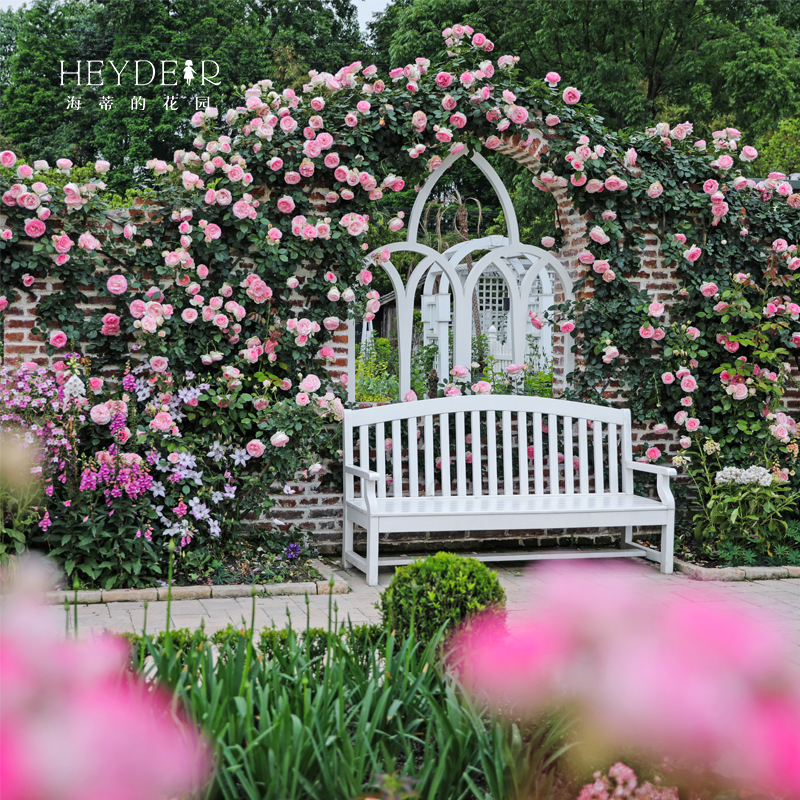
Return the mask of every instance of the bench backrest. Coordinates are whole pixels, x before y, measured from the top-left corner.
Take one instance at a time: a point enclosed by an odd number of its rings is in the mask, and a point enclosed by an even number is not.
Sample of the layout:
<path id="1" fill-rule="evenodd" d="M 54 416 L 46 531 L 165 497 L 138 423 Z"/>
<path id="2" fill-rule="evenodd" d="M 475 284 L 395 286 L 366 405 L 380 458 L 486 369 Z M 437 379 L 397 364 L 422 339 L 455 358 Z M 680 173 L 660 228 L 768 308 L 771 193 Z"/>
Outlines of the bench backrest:
<path id="1" fill-rule="evenodd" d="M 630 410 L 537 397 L 489 395 L 472 395 L 459 397 L 434 399 L 344 411 L 344 462 L 373 470 L 386 477 L 378 482 L 377 497 L 458 496 L 541 494 L 633 493 L 631 473 L 622 466 L 632 457 Z M 353 475 L 347 475 L 345 492 L 353 497 Z"/>

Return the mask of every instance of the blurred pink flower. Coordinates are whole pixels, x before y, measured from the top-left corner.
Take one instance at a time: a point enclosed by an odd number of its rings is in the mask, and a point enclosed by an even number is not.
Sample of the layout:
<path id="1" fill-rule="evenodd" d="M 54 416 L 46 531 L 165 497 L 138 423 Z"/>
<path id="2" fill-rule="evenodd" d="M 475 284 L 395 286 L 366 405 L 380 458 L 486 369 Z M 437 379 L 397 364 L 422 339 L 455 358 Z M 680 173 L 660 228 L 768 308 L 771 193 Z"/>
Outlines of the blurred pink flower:
<path id="1" fill-rule="evenodd" d="M 5 800 L 148 800 L 186 795 L 200 789 L 210 775 L 210 751 L 195 728 L 173 705 L 171 696 L 127 672 L 128 647 L 123 640 L 108 636 L 82 640 L 63 640 L 63 629 L 38 599 L 47 587 L 43 568 L 27 563 L 15 591 L 6 599 L 0 639 L 0 677 L 4 689 L 0 720 L 0 782 Z"/>
<path id="2" fill-rule="evenodd" d="M 686 588 L 680 595 L 658 591 L 621 569 L 558 565 L 537 585 L 538 607 L 524 620 L 507 619 L 505 625 L 492 615 L 480 618 L 460 634 L 459 667 L 468 688 L 509 712 L 535 716 L 557 700 L 577 708 L 583 729 L 597 732 L 610 747 L 632 746 L 710 766 L 723 757 L 748 785 L 783 794 L 800 791 L 800 686 L 790 663 L 786 660 L 780 633 L 765 620 L 753 617 L 753 612 L 717 602 L 719 598 L 698 587 Z"/>

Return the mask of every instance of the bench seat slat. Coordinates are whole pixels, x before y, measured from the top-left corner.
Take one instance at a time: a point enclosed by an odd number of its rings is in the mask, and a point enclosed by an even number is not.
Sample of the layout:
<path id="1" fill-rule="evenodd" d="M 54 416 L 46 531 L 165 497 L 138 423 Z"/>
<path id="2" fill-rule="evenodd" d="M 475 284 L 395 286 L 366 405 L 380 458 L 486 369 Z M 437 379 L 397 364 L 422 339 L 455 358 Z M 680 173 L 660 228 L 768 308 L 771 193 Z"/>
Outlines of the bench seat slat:
<path id="1" fill-rule="evenodd" d="M 540 513 L 561 513 L 565 514 L 604 511 L 620 512 L 658 509 L 664 507 L 658 500 L 634 495 L 606 493 L 602 494 L 546 495 L 533 495 L 466 497 L 411 497 L 378 499 L 376 503 L 376 515 L 382 517 L 420 515 L 443 516 L 488 515 L 525 513 L 534 516 Z M 360 508 L 364 505 L 360 497 L 348 503 Z"/>

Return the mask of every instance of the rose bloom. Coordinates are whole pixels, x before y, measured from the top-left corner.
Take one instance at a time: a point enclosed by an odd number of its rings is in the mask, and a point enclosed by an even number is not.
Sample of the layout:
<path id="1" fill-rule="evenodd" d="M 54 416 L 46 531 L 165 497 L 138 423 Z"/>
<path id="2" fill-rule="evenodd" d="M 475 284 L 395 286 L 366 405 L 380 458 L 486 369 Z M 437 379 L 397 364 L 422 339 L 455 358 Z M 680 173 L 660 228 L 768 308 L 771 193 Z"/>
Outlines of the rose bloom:
<path id="1" fill-rule="evenodd" d="M 67 343 L 68 339 L 65 333 L 60 330 L 53 330 L 50 334 L 49 339 L 50 345 L 57 349 L 63 348 Z"/>
<path id="2" fill-rule="evenodd" d="M 90 417 L 95 424 L 103 425 L 108 424 L 111 419 L 111 413 L 108 407 L 104 404 L 99 404 L 92 407 L 90 411 Z"/>
<path id="3" fill-rule="evenodd" d="M 159 373 L 163 373 L 167 371 L 168 365 L 168 360 L 161 356 L 155 356 L 151 357 L 149 362 L 150 366 L 153 371 Z"/>
<path id="4" fill-rule="evenodd" d="M 653 461 L 657 460 L 661 457 L 661 452 L 659 448 L 654 446 L 647 449 L 646 454 L 647 458 Z"/>
<path id="5" fill-rule="evenodd" d="M 686 429 L 691 432 L 698 430 L 701 426 L 699 420 L 696 418 L 688 418 L 686 421 Z"/>
<path id="6" fill-rule="evenodd" d="M 567 321 L 560 324 L 559 329 L 562 333 L 568 334 L 575 330 L 575 325 L 573 321 Z"/>
<path id="7" fill-rule="evenodd" d="M 663 193 L 664 189 L 662 184 L 658 180 L 650 185 L 647 191 L 648 196 L 652 199 L 656 199 Z"/>
<path id="8" fill-rule="evenodd" d="M 271 444 L 276 447 L 283 447 L 289 442 L 290 438 L 285 432 L 281 431 L 277 431 L 270 439 Z"/>
<path id="9" fill-rule="evenodd" d="M 575 105 L 580 101 L 581 97 L 581 92 L 573 87 L 567 87 L 562 94 L 562 98 L 565 104 L 570 105 Z"/>
<path id="10" fill-rule="evenodd" d="M 46 231 L 46 226 L 40 219 L 29 219 L 25 221 L 24 230 L 27 235 L 32 238 L 37 238 L 43 235 Z"/>
<path id="11" fill-rule="evenodd" d="M 150 423 L 151 428 L 162 432 L 166 432 L 171 430 L 173 424 L 173 420 L 170 414 L 162 411 L 158 413 Z"/>
<path id="12" fill-rule="evenodd" d="M 296 395 L 295 401 L 297 405 L 302 406 L 307 406 L 310 402 L 310 398 L 307 392 L 301 392 Z"/>
<path id="13" fill-rule="evenodd" d="M 472 391 L 477 394 L 481 394 L 484 395 L 492 393 L 493 389 L 492 385 L 486 381 L 481 380 L 472 386 Z"/>
<path id="14" fill-rule="evenodd" d="M 248 454 L 252 457 L 261 457 L 265 450 L 264 445 L 257 439 L 253 439 L 246 444 L 245 448 Z"/>
<path id="15" fill-rule="evenodd" d="M 198 317 L 198 312 L 193 308 L 187 308 L 182 311 L 181 316 L 182 320 L 187 323 L 192 323 L 196 321 Z"/>
<path id="16" fill-rule="evenodd" d="M 700 289 L 701 293 L 705 297 L 712 297 L 717 294 L 718 290 L 718 286 L 712 282 L 706 282 L 701 285 Z"/>
<path id="17" fill-rule="evenodd" d="M 683 252 L 683 256 L 688 262 L 692 263 L 696 262 L 702 254 L 702 250 L 698 245 L 693 245 L 691 248 Z"/>
<path id="18" fill-rule="evenodd" d="M 321 387 L 321 381 L 316 375 L 310 374 L 303 379 L 299 385 L 302 390 L 306 392 L 315 392 Z"/>
<path id="19" fill-rule="evenodd" d="M 688 393 L 694 392 L 697 387 L 697 382 L 695 378 L 691 375 L 687 375 L 682 378 L 680 385 L 682 390 Z"/>
<path id="20" fill-rule="evenodd" d="M 660 317 L 664 312 L 665 308 L 663 304 L 658 302 L 652 302 L 648 307 L 648 312 L 650 316 L 655 317 Z"/>
<path id="21" fill-rule="evenodd" d="M 127 291 L 128 283 L 125 277 L 121 275 L 111 275 L 107 281 L 107 288 L 109 292 L 115 295 L 122 295 Z"/>

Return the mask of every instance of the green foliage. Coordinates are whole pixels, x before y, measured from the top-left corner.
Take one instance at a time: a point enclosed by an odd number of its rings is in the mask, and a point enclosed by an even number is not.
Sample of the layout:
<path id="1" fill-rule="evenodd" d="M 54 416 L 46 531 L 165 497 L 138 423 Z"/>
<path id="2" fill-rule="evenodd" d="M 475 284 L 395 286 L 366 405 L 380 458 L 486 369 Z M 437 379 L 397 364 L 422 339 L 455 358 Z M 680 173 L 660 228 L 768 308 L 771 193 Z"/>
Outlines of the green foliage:
<path id="1" fill-rule="evenodd" d="M 776 128 L 782 118 L 795 113 L 800 95 L 800 44 L 797 37 L 800 4 L 793 0 L 784 3 L 677 0 L 529 0 L 457 0 L 405 0 L 393 3 L 369 26 L 381 59 L 402 67 L 422 51 L 430 58 L 445 47 L 440 31 L 455 23 L 468 23 L 477 30 L 496 32 L 495 52 L 512 52 L 524 57 L 524 79 L 539 81 L 550 69 L 560 72 L 567 85 L 579 87 L 613 128 L 636 129 L 664 117 L 673 124 L 689 119 L 707 135 L 715 128 L 733 125 L 753 137 Z"/>
<path id="2" fill-rule="evenodd" d="M 524 797 L 541 800 L 552 796 L 560 759 L 568 747 L 569 724 L 563 716 L 553 716 L 530 728 L 497 719 L 466 698 L 456 682 L 436 667 L 437 637 L 425 646 L 410 636 L 402 641 L 380 629 L 346 625 L 338 630 L 264 631 L 255 643 L 252 630 L 229 628 L 212 637 L 217 649 L 178 637 L 158 644 L 149 637 L 136 640 L 139 667 L 145 656 L 152 656 L 155 678 L 169 689 L 214 743 L 218 767 L 209 796 L 235 800 L 250 798 L 268 800 L 325 798 L 346 800 L 397 784 L 412 786 L 419 796 L 482 800 Z"/>
<path id="3" fill-rule="evenodd" d="M 295 86 L 307 79 L 308 68 L 327 69 L 332 64 L 351 63 L 364 49 L 353 3 L 349 0 L 283 0 L 267 3 L 257 0 L 111 0 L 91 4 L 80 0 L 34 0 L 27 9 L 4 12 L 0 20 L 0 76 L 7 75 L 0 83 L 5 88 L 0 105 L 0 130 L 11 138 L 20 151 L 53 161 L 67 156 L 80 166 L 101 156 L 115 167 L 108 182 L 122 197 L 134 182 L 134 166 L 154 157 L 171 160 L 174 150 L 185 147 L 186 120 L 196 109 L 196 98 L 205 97 L 213 107 L 235 106 L 239 87 L 267 77 Z M 183 59 L 192 59 L 196 69 L 204 59 L 219 64 L 219 85 L 185 85 L 180 78 Z M 158 72 L 151 84 L 135 85 L 134 61 L 150 60 Z M 87 86 L 86 59 L 105 61 L 102 86 Z M 63 59 L 65 71 L 74 70 L 81 59 L 84 71 L 80 87 L 71 75 L 61 84 L 60 63 Z M 161 86 L 161 61 L 179 60 L 175 73 L 166 73 L 165 86 Z M 80 108 L 66 108 L 70 96 L 80 103 Z M 144 99 L 144 106 L 132 107 L 133 97 Z M 149 68 L 144 64 L 143 84 L 149 76 Z M 108 61 L 122 71 L 119 79 Z M 166 101 L 169 96 L 177 100 L 174 108 Z M 101 99 L 113 105 L 102 109 Z"/>
<path id="4" fill-rule="evenodd" d="M 375 338 L 361 345 L 359 354 L 356 361 L 356 400 L 363 402 L 383 402 L 397 400 L 399 388 L 399 381 L 397 371 L 397 356 L 388 339 Z"/>
<path id="5" fill-rule="evenodd" d="M 390 585 L 381 596 L 379 603 L 383 624 L 402 638 L 411 634 L 424 643 L 435 641 L 442 629 L 450 632 L 478 612 L 487 608 L 501 608 L 505 602 L 505 594 L 494 571 L 480 561 L 451 553 L 441 552 L 397 569 Z"/>
<path id="6" fill-rule="evenodd" d="M 698 507 L 693 519 L 695 545 L 705 557 L 717 557 L 724 563 L 748 565 L 764 559 L 788 558 L 800 541 L 795 537 L 799 527 L 795 524 L 790 528 L 787 519 L 796 513 L 800 492 L 794 491 L 785 474 L 781 476 L 777 462 L 771 474 L 767 468 L 761 468 L 762 481 L 751 467 L 751 475 L 742 475 L 741 470 L 723 471 L 720 445 L 708 436 L 698 435 L 693 443 L 676 458 L 677 464 L 685 466 L 698 494 Z"/>
<path id="7" fill-rule="evenodd" d="M 775 131 L 762 137 L 758 144 L 759 157 L 758 161 L 759 171 L 765 174 L 775 171 L 789 175 L 800 172 L 800 117 L 794 117 L 783 120 Z"/>
<path id="8" fill-rule="evenodd" d="M 43 547 L 63 568 L 69 581 L 77 580 L 81 586 L 106 589 L 121 588 L 137 588 L 153 586 L 159 578 L 163 578 L 161 548 L 142 535 L 147 510 L 144 504 L 117 499 L 110 508 L 102 500 L 102 492 L 97 491 L 98 497 L 88 507 L 83 505 L 66 508 L 51 516 L 52 524 L 44 533 L 34 528 L 33 546 Z"/>

